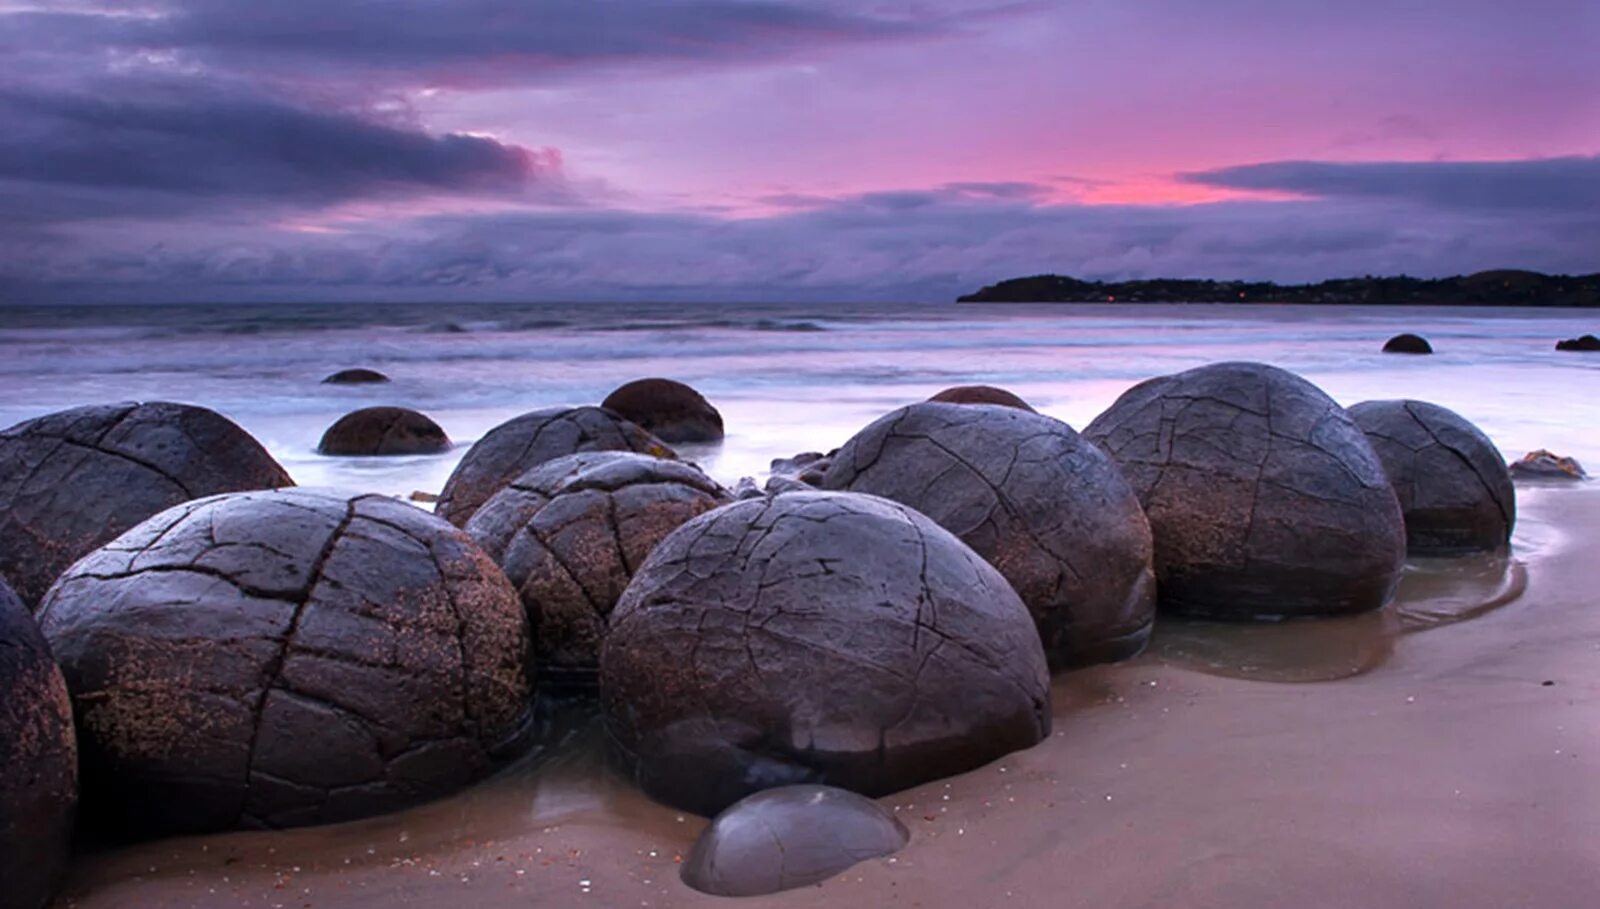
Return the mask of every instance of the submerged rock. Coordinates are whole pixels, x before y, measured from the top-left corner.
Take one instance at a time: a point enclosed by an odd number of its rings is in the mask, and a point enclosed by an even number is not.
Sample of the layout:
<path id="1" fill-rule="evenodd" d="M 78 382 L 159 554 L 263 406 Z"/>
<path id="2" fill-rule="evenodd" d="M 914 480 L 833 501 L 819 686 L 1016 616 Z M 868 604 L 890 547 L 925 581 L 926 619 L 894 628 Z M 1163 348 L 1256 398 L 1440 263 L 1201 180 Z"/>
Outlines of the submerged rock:
<path id="1" fill-rule="evenodd" d="M 1547 450 L 1541 449 L 1529 453 L 1519 460 L 1509 465 L 1509 472 L 1512 477 L 1520 479 L 1538 479 L 1579 480 L 1584 479 L 1587 475 L 1581 464 L 1571 457 L 1559 456 Z"/>
<path id="2" fill-rule="evenodd" d="M 648 794 L 673 805 L 710 816 L 756 790 L 817 781 L 876 796 L 963 771 L 1040 741 L 1050 730 L 1048 671 L 1030 615 L 1002 576 L 965 545 L 923 515 L 885 499 L 855 494 L 808 491 L 731 504 L 683 524 L 656 547 L 615 608 L 601 658 L 601 699 L 611 737 Z"/>
<path id="3" fill-rule="evenodd" d="M 142 836 L 338 822 L 402 808 L 457 789 L 487 773 L 522 744 L 529 704 L 528 626 L 519 601 L 499 570 L 464 533 L 414 507 L 378 494 L 350 498 L 306 489 L 226 494 L 177 506 L 145 522 L 78 563 L 54 585 L 40 610 L 40 623 L 62 667 L 82 732 L 85 805 L 107 826 Z"/>
<path id="4" fill-rule="evenodd" d="M 0 433 L 0 570 L 25 604 L 34 609 L 55 578 L 80 557 L 156 513 L 190 499 L 223 492 L 292 486 L 290 477 L 254 438 L 228 419 L 209 409 L 176 403 L 154 402 L 79 407 L 20 423 Z"/>
<path id="5" fill-rule="evenodd" d="M 464 526 L 478 508 L 503 487 L 533 467 L 550 460 L 578 452 L 612 450 L 640 452 L 671 459 L 677 455 L 657 437 L 611 411 L 597 407 L 550 408 L 521 415 L 490 430 L 472 446 L 445 483 L 435 513 L 458 526 Z"/>
<path id="6" fill-rule="evenodd" d="M 927 402 L 899 409 L 870 424 L 842 447 L 824 479 L 824 487 L 883 496 L 920 511 L 965 542 L 997 568 L 1029 608 L 1053 667 L 1074 666 L 1126 658 L 1143 648 L 1154 620 L 1156 596 L 1150 527 L 1136 497 L 1110 458 L 1061 421 L 1014 407 Z"/>
<path id="7" fill-rule="evenodd" d="M 78 797 L 78 766 L 72 716 L 67 690 L 46 642 L 25 607 L 5 583 L 0 580 L 0 909 L 40 909 L 46 905 L 63 875 L 67 862 Z"/>
<path id="8" fill-rule="evenodd" d="M 345 415 L 329 427 L 319 442 L 318 452 L 323 454 L 365 456 L 428 454 L 449 450 L 451 442 L 443 429 L 430 418 L 419 412 L 405 408 L 382 406 L 361 409 Z"/>
<path id="9" fill-rule="evenodd" d="M 330 375 L 322 380 L 322 384 L 361 384 L 386 383 L 391 380 L 387 375 L 375 370 L 364 368 L 354 368 L 341 370 Z"/>
<path id="10" fill-rule="evenodd" d="M 722 896 L 758 896 L 815 884 L 836 875 L 865 860 L 896 853 L 909 841 L 909 833 L 893 814 L 871 799 L 839 788 L 814 785 L 795 785 L 766 790 L 742 799 L 719 814 L 699 836 L 684 861 L 679 875 L 686 885 L 705 893 Z"/>
<path id="11" fill-rule="evenodd" d="M 1433 354 L 1433 349 L 1429 341 L 1418 335 L 1406 333 L 1391 337 L 1383 346 L 1382 351 L 1386 353 L 1421 354 Z"/>
<path id="12" fill-rule="evenodd" d="M 1127 391 L 1083 433 L 1116 461 L 1145 508 L 1153 533 L 1159 598 L 1162 607 L 1191 615 L 1231 618 L 1352 613 L 1380 607 L 1391 598 L 1404 565 L 1405 525 L 1394 491 L 1366 437 L 1342 408 L 1314 385 L 1284 370 L 1258 363 L 1220 363 L 1146 381 Z"/>
<path id="13" fill-rule="evenodd" d="M 1491 440 L 1464 417 L 1438 405 L 1412 400 L 1365 401 L 1348 409 L 1352 419 L 1365 432 L 1395 490 L 1404 517 L 1408 549 L 1411 555 L 1435 556 L 1497 550 L 1508 544 L 1515 521 L 1515 492 L 1505 462 Z"/>
<path id="14" fill-rule="evenodd" d="M 1011 407 L 1032 412 L 1034 408 L 1014 393 L 998 387 L 983 385 L 968 385 L 948 388 L 932 396 L 928 401 L 959 404 L 985 404 Z"/>
<path id="15" fill-rule="evenodd" d="M 1600 351 L 1600 337 L 1589 334 L 1577 338 L 1561 340 L 1556 343 L 1555 347 L 1557 351 L 1586 352 Z"/>
<path id="16" fill-rule="evenodd" d="M 724 435 L 723 419 L 718 411 L 697 391 L 686 384 L 663 378 L 647 378 L 630 382 L 614 390 L 602 403 L 602 407 L 612 410 L 668 443 L 720 441 Z"/>
<path id="17" fill-rule="evenodd" d="M 690 464 L 629 452 L 587 452 L 555 459 L 533 469 L 489 499 L 464 528 L 502 568 L 519 594 L 533 628 L 536 660 L 542 681 L 593 685 L 609 614 L 636 570 L 666 535 L 688 520 L 730 501 L 728 493 Z"/>

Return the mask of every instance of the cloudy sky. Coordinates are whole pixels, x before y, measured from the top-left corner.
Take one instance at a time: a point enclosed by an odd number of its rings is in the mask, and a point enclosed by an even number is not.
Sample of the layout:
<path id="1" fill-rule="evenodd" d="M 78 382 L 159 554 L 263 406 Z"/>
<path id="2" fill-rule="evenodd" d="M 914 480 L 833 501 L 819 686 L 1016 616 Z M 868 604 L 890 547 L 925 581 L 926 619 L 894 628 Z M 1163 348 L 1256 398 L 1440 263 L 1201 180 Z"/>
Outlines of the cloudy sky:
<path id="1" fill-rule="evenodd" d="M 0 4 L 0 302 L 64 300 L 357 299 L 943 299 L 1005 277 L 1049 271 L 1098 278 L 1181 276 L 1307 280 L 1362 273 L 1449 274 L 1502 266 L 1575 273 L 1600 270 L 1600 4 L 1590 0 L 1019 0 L 61 0 Z"/>

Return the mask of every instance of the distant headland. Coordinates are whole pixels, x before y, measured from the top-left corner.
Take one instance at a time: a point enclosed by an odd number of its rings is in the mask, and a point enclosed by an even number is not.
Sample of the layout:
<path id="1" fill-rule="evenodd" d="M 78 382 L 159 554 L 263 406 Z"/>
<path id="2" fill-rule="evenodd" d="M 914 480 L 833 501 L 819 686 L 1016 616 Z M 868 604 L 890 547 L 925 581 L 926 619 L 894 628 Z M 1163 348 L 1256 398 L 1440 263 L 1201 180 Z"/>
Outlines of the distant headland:
<path id="1" fill-rule="evenodd" d="M 1087 281 L 1059 275 L 1040 275 L 1006 280 L 958 298 L 960 303 L 1021 303 L 1025 302 L 1118 303 L 1262 303 L 1317 304 L 1600 307 L 1600 273 L 1574 276 L 1550 275 L 1520 270 L 1495 270 L 1430 280 L 1405 276 L 1340 278 L 1309 284 L 1191 279 L 1152 279 L 1113 282 Z"/>

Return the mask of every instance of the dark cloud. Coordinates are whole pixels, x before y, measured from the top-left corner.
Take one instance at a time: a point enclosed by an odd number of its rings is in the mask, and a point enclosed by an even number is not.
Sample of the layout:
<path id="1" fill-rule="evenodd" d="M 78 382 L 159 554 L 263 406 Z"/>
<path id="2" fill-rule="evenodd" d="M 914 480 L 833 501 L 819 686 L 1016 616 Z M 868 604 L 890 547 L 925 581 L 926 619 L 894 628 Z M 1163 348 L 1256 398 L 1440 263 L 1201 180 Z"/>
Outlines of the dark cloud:
<path id="1" fill-rule="evenodd" d="M 1235 189 L 1283 192 L 1322 198 L 1351 198 L 1410 202 L 1441 209 L 1520 210 L 1585 213 L 1600 210 L 1600 156 L 1571 156 L 1513 161 L 1336 163 L 1307 161 L 1286 161 L 1244 165 L 1181 175 L 1188 182 Z"/>

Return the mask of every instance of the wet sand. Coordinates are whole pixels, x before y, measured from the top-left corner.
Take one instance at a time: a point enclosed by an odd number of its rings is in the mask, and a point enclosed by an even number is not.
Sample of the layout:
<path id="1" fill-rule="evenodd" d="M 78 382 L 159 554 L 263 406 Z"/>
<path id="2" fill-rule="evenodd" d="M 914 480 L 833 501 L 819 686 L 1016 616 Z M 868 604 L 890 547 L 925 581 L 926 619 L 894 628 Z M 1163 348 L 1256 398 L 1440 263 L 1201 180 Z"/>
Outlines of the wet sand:
<path id="1" fill-rule="evenodd" d="M 1048 741 L 979 770 L 886 798 L 913 833 L 908 848 L 815 887 L 736 902 L 698 894 L 679 883 L 677 863 L 705 822 L 649 802 L 599 767 L 598 727 L 580 724 L 567 742 L 459 796 L 398 815 L 329 828 L 167 840 L 80 857 L 58 905 L 78 907 L 442 907 L 903 906 L 1254 909 L 1258 907 L 1575 907 L 1591 905 L 1600 889 L 1600 626 L 1595 565 L 1600 553 L 1600 483 L 1577 488 L 1521 487 L 1514 560 L 1414 565 L 1395 608 L 1352 620 L 1245 628 L 1170 624 L 1136 661 L 1057 676 L 1054 689 L 1056 729 Z"/>

